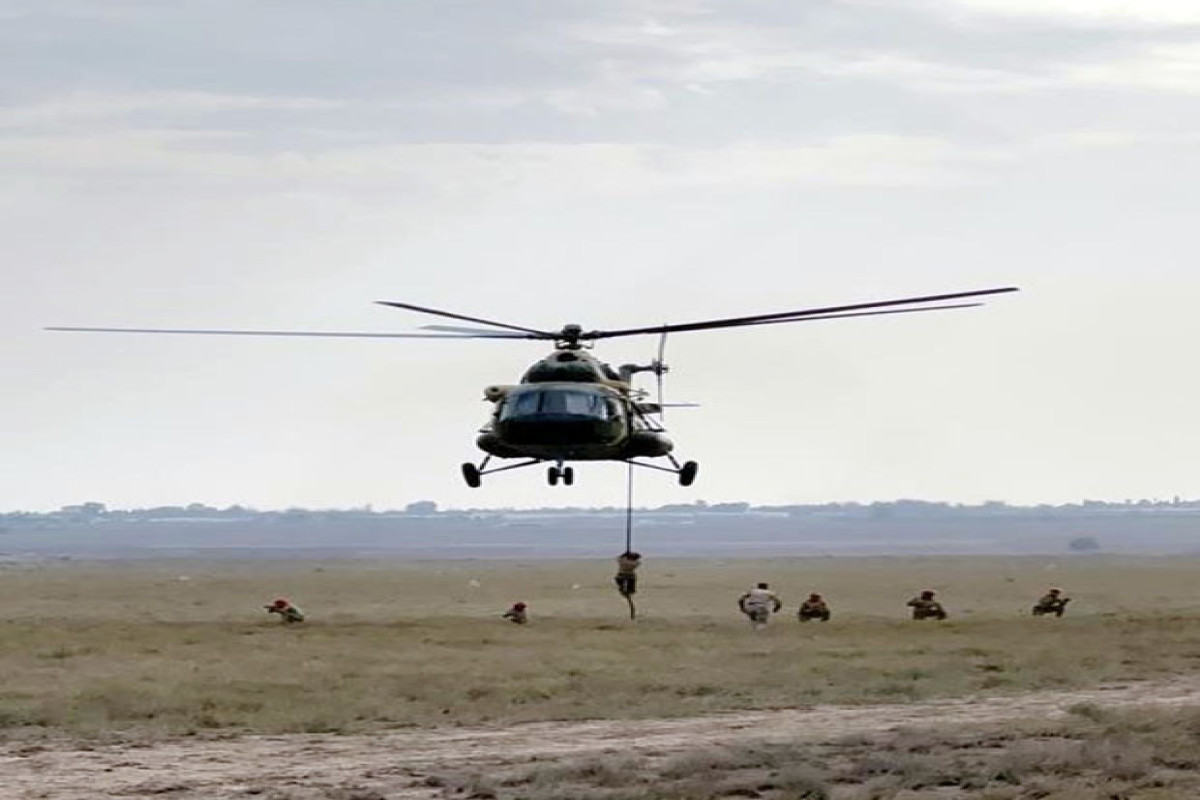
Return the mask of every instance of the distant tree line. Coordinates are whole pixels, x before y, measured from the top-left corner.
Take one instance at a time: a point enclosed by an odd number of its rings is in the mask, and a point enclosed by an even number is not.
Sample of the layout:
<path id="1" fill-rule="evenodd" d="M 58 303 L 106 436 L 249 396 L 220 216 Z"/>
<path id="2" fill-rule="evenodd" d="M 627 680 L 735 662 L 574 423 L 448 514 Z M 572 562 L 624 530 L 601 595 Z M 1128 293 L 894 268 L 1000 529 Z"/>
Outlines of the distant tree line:
<path id="1" fill-rule="evenodd" d="M 1200 501 L 1175 498 L 1169 501 L 1147 500 L 1116 502 L 1087 500 L 1072 504 L 1020 506 L 1000 501 L 964 504 L 905 499 L 867 503 L 854 502 L 794 505 L 754 506 L 746 502 L 709 503 L 703 500 L 637 509 L 639 514 L 688 515 L 770 515 L 797 518 L 845 518 L 871 520 L 917 520 L 924 519 L 1017 517 L 1051 519 L 1093 517 L 1097 516 L 1162 514 L 1200 516 Z M 64 506 L 54 512 L 0 512 L 0 525 L 7 527 L 26 525 L 209 521 L 235 521 L 245 523 L 300 523 L 314 521 L 393 518 L 420 519 L 537 515 L 600 515 L 623 514 L 624 507 L 573 507 L 457 509 L 443 509 L 433 500 L 418 500 L 397 509 L 377 510 L 370 505 L 347 509 L 306 509 L 258 510 L 240 505 L 214 507 L 201 503 L 133 509 L 110 509 L 103 503 L 93 501 Z M 1083 536 L 1071 549 L 1083 551 L 1091 549 Z"/>

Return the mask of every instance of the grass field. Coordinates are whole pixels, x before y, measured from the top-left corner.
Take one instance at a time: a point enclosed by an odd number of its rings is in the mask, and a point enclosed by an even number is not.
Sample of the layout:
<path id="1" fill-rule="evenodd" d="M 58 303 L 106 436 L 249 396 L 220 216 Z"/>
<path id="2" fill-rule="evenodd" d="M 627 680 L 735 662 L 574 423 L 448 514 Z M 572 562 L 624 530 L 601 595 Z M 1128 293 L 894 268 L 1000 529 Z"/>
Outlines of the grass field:
<path id="1" fill-rule="evenodd" d="M 1200 559 L 820 559 L 728 562 L 649 559 L 643 570 L 636 625 L 610 584 L 612 566 L 606 562 L 240 563 L 76 564 L 5 567 L 0 575 L 0 726 L 10 737 L 46 734 L 146 736 L 204 732 L 347 732 L 399 727 L 531 720 L 681 716 L 715 711 L 831 703 L 899 702 L 932 697 L 1070 687 L 1196 672 L 1200 667 Z M 736 596 L 758 579 L 770 581 L 789 605 L 765 633 L 753 633 L 735 608 Z M 953 617 L 948 621 L 915 623 L 905 619 L 904 600 L 925 587 L 936 589 Z M 1075 599 L 1065 619 L 1032 619 L 1027 609 L 1048 585 L 1060 585 Z M 829 624 L 797 624 L 794 606 L 811 590 L 826 594 L 836 615 Z M 278 595 L 292 599 L 310 615 L 303 625 L 281 626 L 260 607 Z M 498 617 L 516 599 L 530 603 L 532 624 L 518 628 Z"/>
<path id="2" fill-rule="evenodd" d="M 1174 800 L 1200 796 L 1200 714 L 1195 709 L 1110 711 L 1082 705 L 1064 720 L 964 729 L 886 732 L 825 742 L 753 742 L 720 746 L 697 744 L 693 749 L 658 759 L 635 753 L 512 765 L 487 771 L 453 770 L 435 779 L 447 788 L 444 797 L 467 796 L 514 800 L 723 800 L 750 796 L 770 800 L 945 800 L 950 797 L 989 800 Z"/>

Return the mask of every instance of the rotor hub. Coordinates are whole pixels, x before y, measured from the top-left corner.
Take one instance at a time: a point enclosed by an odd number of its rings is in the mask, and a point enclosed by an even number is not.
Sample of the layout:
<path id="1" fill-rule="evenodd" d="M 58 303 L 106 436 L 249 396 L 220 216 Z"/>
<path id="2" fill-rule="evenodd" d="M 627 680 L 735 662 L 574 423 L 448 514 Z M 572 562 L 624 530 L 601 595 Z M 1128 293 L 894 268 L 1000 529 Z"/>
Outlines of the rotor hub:
<path id="1" fill-rule="evenodd" d="M 577 324 L 565 324 L 558 333 L 556 339 L 556 347 L 560 349 L 566 349 L 570 350 L 579 349 L 581 346 L 580 340 L 583 335 L 583 330 L 581 326 Z"/>

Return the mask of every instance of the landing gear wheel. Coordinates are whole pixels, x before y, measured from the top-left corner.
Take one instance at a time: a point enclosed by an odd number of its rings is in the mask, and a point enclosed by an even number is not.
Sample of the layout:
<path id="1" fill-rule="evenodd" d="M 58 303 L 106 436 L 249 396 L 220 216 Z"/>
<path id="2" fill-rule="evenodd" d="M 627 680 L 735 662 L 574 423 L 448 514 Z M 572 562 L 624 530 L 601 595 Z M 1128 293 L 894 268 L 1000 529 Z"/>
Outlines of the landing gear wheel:
<path id="1" fill-rule="evenodd" d="M 568 486 L 573 485 L 574 475 L 573 468 L 568 466 L 563 468 L 561 472 L 563 483 Z"/>
<path id="2" fill-rule="evenodd" d="M 693 461 L 688 461 L 683 464 L 678 474 L 679 485 L 686 487 L 692 485 L 696 477 L 699 466 L 697 462 Z"/>
<path id="3" fill-rule="evenodd" d="M 559 468 L 555 466 L 550 466 L 547 471 L 547 477 L 549 485 L 553 486 L 558 484 L 561 474 Z"/>
<path id="4" fill-rule="evenodd" d="M 461 469 L 463 477 L 468 486 L 472 488 L 478 488 L 481 484 L 481 474 L 478 468 L 473 464 L 468 462 L 461 465 Z"/>

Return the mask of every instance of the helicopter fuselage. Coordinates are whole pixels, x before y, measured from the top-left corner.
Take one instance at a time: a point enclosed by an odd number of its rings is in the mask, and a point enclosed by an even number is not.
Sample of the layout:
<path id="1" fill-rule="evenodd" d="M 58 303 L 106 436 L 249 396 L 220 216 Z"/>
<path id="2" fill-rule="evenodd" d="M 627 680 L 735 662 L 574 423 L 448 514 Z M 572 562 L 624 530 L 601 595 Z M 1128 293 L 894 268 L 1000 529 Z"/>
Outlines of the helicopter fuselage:
<path id="1" fill-rule="evenodd" d="M 484 398 L 494 403 L 492 417 L 477 439 L 478 446 L 490 455 L 502 458 L 528 458 L 559 462 L 571 461 L 624 460 L 635 457 L 667 456 L 673 444 L 640 410 L 630 384 L 608 365 L 579 350 L 561 349 L 529 367 L 519 385 L 487 387 Z"/>

